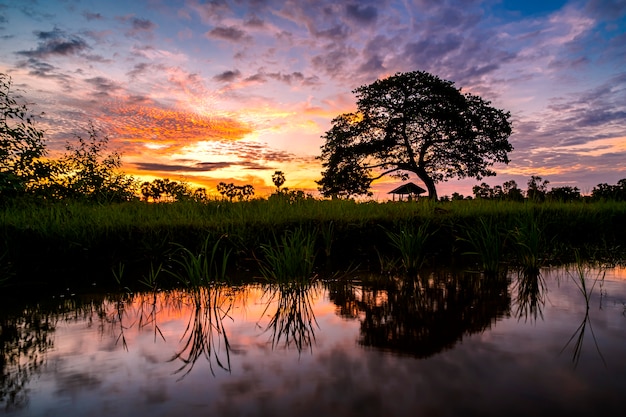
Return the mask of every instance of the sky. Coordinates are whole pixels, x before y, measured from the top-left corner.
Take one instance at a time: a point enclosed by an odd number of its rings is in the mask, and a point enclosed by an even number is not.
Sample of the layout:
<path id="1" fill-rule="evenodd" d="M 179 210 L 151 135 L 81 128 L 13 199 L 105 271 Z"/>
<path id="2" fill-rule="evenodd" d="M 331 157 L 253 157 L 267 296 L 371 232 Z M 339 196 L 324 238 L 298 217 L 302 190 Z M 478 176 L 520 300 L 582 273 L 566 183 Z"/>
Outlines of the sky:
<path id="1" fill-rule="evenodd" d="M 532 174 L 550 181 L 549 187 L 573 186 L 588 194 L 599 183 L 615 184 L 626 175 L 626 0 L 553 1 L 461 0 L 286 0 L 101 0 L 0 0 L 0 72 L 11 76 L 14 87 L 37 115 L 52 157 L 77 135 L 85 137 L 90 121 L 110 140 L 109 149 L 122 152 L 123 170 L 141 180 L 167 178 L 205 187 L 211 195 L 219 181 L 253 185 L 258 196 L 271 192 L 273 171 L 284 171 L 288 188 L 314 192 L 321 177 L 320 147 L 334 117 L 356 109 L 354 89 L 399 72 L 422 70 L 454 82 L 457 87 L 490 101 L 492 106 L 511 112 L 513 125 L 511 163 L 494 167 L 498 175 L 483 180 L 493 186 L 514 179 L 523 190 Z M 468 179 L 437 184 L 438 195 L 472 194 L 472 187 L 483 181 Z M 373 184 L 374 199 L 387 200 L 387 192 L 399 185 L 397 178 L 383 178 Z"/>

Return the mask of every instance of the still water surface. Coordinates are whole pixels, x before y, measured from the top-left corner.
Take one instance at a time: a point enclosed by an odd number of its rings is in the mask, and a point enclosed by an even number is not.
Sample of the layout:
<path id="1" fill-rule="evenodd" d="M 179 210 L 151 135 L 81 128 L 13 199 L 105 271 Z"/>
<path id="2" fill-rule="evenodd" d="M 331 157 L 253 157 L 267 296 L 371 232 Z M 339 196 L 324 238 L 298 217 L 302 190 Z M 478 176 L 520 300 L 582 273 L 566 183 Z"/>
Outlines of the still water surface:
<path id="1" fill-rule="evenodd" d="M 513 272 L 506 281 L 493 282 L 472 274 L 431 273 L 413 282 L 398 280 L 372 286 L 359 281 L 321 282 L 309 287 L 256 285 L 99 296 L 59 294 L 36 303 L 8 303 L 0 307 L 0 412 L 10 416 L 285 416 L 434 416 L 623 415 L 626 405 L 626 268 L 584 269 L 587 294 L 591 293 L 588 310 L 576 268 L 543 270 L 539 277 L 523 277 Z"/>

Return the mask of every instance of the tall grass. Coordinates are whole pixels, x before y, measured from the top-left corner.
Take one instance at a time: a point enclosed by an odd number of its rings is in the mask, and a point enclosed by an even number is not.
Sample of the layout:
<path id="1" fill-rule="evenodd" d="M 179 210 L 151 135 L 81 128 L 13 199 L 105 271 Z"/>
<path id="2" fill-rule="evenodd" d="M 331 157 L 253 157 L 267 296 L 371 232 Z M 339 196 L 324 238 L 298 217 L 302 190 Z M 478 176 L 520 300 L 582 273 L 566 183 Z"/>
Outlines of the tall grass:
<path id="1" fill-rule="evenodd" d="M 511 234 L 513 238 L 514 245 L 514 256 L 525 274 L 531 276 L 538 275 L 543 262 L 542 256 L 545 252 L 544 245 L 544 238 L 543 229 L 540 227 L 538 217 L 528 214 L 520 219 L 517 225 Z"/>
<path id="2" fill-rule="evenodd" d="M 504 234 L 499 225 L 490 218 L 484 218 L 480 217 L 476 225 L 467 225 L 465 228 L 465 236 L 460 237 L 459 239 L 466 242 L 471 246 L 472 250 L 464 252 L 465 255 L 470 255 L 477 256 L 480 260 L 482 270 L 487 275 L 494 276 L 499 273 L 504 249 Z"/>
<path id="3" fill-rule="evenodd" d="M 392 245 L 400 254 L 400 258 L 405 271 L 412 274 L 418 271 L 423 265 L 425 260 L 426 254 L 427 243 L 432 234 L 430 230 L 430 223 L 428 220 L 416 227 L 410 223 L 402 225 L 398 232 L 391 231 L 385 229 L 385 232 Z"/>
<path id="4" fill-rule="evenodd" d="M 398 251 L 378 225 L 400 238 L 404 225 L 429 223 L 432 233 L 428 240 L 429 252 L 442 261 L 459 261 L 459 237 L 472 252 L 485 254 L 484 270 L 496 270 L 496 259 L 516 260 L 520 263 L 536 265 L 546 261 L 548 253 L 554 262 L 573 262 L 573 248 L 580 248 L 582 256 L 624 262 L 626 255 L 626 203 L 611 202 L 583 203 L 523 203 L 484 201 L 459 201 L 435 203 L 429 201 L 384 203 L 335 200 L 303 200 L 294 204 L 272 199 L 243 202 L 212 201 L 205 203 L 184 202 L 169 204 L 151 204 L 140 202 L 105 205 L 88 205 L 74 202 L 64 203 L 8 205 L 0 209 L 0 265 L 7 286 L 17 282 L 17 276 L 66 275 L 71 270 L 98 269 L 106 271 L 119 263 L 146 270 L 152 265 L 163 264 L 166 270 L 174 246 L 182 256 L 186 247 L 192 256 L 198 257 L 197 247 L 202 245 L 207 235 L 217 236 L 228 235 L 230 243 L 237 242 L 239 250 L 229 253 L 229 262 L 239 264 L 259 253 L 260 246 L 279 248 L 285 246 L 281 237 L 298 228 L 320 231 L 317 246 L 335 266 L 342 262 L 358 263 L 366 267 L 379 253 L 386 256 Z M 510 239 L 525 243 L 501 248 L 506 233 L 517 229 L 518 233 Z M 541 219 L 540 229 L 526 228 L 519 219 Z M 541 245 L 534 245 L 532 238 L 541 232 Z M 517 256 L 526 246 L 529 257 Z M 278 255 L 270 249 L 267 256 Z M 414 231 L 405 232 L 405 238 Z"/>
<path id="5" fill-rule="evenodd" d="M 189 249 L 181 245 L 177 245 L 178 249 L 173 254 L 174 263 L 179 267 L 169 273 L 174 276 L 184 285 L 192 287 L 197 287 L 203 285 L 208 285 L 216 282 L 221 283 L 227 281 L 227 271 L 228 261 L 231 250 L 220 247 L 224 236 L 217 239 L 213 243 L 211 235 L 207 235 L 199 251 L 195 253 Z"/>
<path id="6" fill-rule="evenodd" d="M 274 236 L 274 242 L 261 245 L 261 250 L 263 257 L 259 264 L 261 274 L 269 281 L 282 283 L 291 281 L 308 282 L 313 278 L 313 271 L 315 259 L 315 251 L 316 233 L 305 229 L 300 227 L 284 232 L 280 238 Z"/>

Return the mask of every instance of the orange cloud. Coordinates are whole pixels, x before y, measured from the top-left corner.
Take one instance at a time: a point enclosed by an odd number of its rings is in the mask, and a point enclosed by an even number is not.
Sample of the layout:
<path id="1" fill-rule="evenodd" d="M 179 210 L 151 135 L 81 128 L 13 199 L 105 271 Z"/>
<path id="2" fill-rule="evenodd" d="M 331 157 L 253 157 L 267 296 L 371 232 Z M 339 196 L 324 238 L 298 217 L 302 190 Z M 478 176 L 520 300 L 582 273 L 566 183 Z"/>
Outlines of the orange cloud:
<path id="1" fill-rule="evenodd" d="M 239 140 L 252 132 L 252 128 L 247 124 L 230 118 L 205 116 L 184 111 L 164 109 L 156 107 L 128 104 L 121 104 L 109 109 L 103 121 L 111 126 L 111 133 L 116 139 L 133 143 L 159 144 L 177 148 L 200 141 L 225 140 Z"/>

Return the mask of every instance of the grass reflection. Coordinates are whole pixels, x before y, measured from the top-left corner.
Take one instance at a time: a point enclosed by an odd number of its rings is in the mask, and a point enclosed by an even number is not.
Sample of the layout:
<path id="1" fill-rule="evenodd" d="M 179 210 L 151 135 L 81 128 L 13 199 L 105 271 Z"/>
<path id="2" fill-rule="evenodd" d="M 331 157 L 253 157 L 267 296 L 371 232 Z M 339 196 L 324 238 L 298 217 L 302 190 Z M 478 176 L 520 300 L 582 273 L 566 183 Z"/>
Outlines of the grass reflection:
<path id="1" fill-rule="evenodd" d="M 271 333 L 272 349 L 281 346 L 287 348 L 294 346 L 299 352 L 308 347 L 312 352 L 312 347 L 315 341 L 315 328 L 319 326 L 316 320 L 313 309 L 313 303 L 319 288 L 319 284 L 297 282 L 272 285 L 267 288 L 266 294 L 268 298 L 267 305 L 261 316 L 265 316 L 271 306 L 275 305 L 276 309 L 264 331 Z"/>
<path id="2" fill-rule="evenodd" d="M 536 321 L 539 316 L 543 320 L 543 308 L 545 305 L 547 288 L 543 277 L 539 270 L 529 269 L 524 269 L 518 273 L 517 279 L 515 284 L 516 296 L 515 300 L 516 306 L 515 314 L 518 319 L 524 318 L 525 321 L 532 320 Z"/>
<path id="3" fill-rule="evenodd" d="M 230 357 L 230 345 L 223 321 L 228 317 L 233 305 L 233 297 L 226 293 L 227 287 L 219 285 L 193 288 L 188 294 L 192 312 L 181 340 L 183 347 L 172 357 L 171 361 L 179 360 L 184 363 L 176 370 L 174 374 L 182 374 L 178 380 L 182 379 L 191 372 L 197 361 L 202 358 L 206 359 L 212 374 L 215 375 L 213 364 L 226 371 L 230 372 L 231 368 Z"/>
<path id="4" fill-rule="evenodd" d="M 594 332 L 589 313 L 591 296 L 598 282 L 603 283 L 606 272 L 605 268 L 593 268 L 576 253 L 576 257 L 577 261 L 574 265 L 573 271 L 568 271 L 570 277 L 573 281 L 584 299 L 585 303 L 585 314 L 581 323 L 561 351 L 561 353 L 574 341 L 572 361 L 575 367 L 578 365 L 582 351 L 586 328 L 588 325 L 597 352 L 606 368 L 606 362 L 601 352 Z M 597 271 L 595 277 L 591 277 L 593 270 Z"/>

